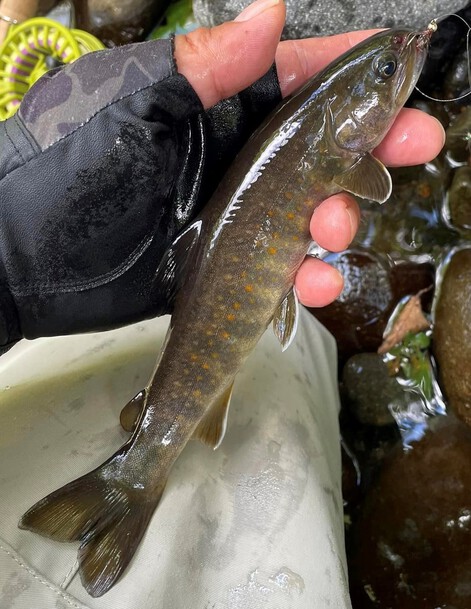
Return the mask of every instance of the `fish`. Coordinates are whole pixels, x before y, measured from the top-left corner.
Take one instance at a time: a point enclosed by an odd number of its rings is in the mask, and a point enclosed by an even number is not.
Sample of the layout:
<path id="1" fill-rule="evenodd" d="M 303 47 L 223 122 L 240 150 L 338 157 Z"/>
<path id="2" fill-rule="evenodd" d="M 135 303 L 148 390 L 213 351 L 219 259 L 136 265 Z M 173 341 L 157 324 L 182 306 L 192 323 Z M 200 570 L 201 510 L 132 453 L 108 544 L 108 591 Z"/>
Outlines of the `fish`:
<path id="1" fill-rule="evenodd" d="M 383 203 L 391 194 L 391 178 L 385 166 L 371 154 L 383 138 L 412 91 L 424 63 L 431 34 L 430 28 L 420 31 L 397 29 L 382 31 L 350 50 L 313 78 L 272 113 L 244 146 L 201 214 L 180 233 L 169 248 L 154 277 L 154 285 L 164 290 L 173 307 L 169 330 L 150 384 L 122 411 L 122 424 L 133 432 L 127 442 L 102 465 L 43 498 L 25 513 L 18 526 L 61 542 L 79 541 L 79 572 L 86 591 L 95 598 L 104 594 L 119 580 L 129 564 L 163 494 L 172 466 L 190 438 L 196 438 L 216 449 L 224 436 L 234 378 L 271 322 L 283 349 L 287 349 L 296 332 L 299 303 L 293 286 L 295 276 L 311 245 L 309 224 L 315 207 L 330 195 L 345 190 L 356 195 Z"/>

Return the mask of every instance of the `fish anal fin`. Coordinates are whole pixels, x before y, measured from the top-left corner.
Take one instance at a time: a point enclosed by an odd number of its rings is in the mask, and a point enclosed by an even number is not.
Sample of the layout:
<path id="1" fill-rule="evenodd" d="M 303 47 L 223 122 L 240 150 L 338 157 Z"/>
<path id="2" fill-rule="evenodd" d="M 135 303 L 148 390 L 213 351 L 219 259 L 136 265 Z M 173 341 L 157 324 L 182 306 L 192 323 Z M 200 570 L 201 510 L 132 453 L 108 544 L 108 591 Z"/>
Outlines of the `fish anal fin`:
<path id="1" fill-rule="evenodd" d="M 80 541 L 79 558 L 79 567 L 83 585 L 91 596 L 98 597 L 105 593 L 115 584 L 130 562 L 162 495 L 166 481 L 166 476 L 158 488 L 143 491 L 127 485 L 117 473 L 124 453 L 120 450 L 109 460 L 99 468 L 53 492 L 30 508 L 21 519 L 19 527 L 61 542 Z M 110 474 L 110 470 L 116 475 L 115 480 Z"/>
<path id="2" fill-rule="evenodd" d="M 294 339 L 297 329 L 299 313 L 299 302 L 293 287 L 275 312 L 273 319 L 273 327 L 275 335 L 282 345 L 282 351 L 286 350 Z"/>
<path id="3" fill-rule="evenodd" d="M 208 411 L 198 425 L 193 434 L 193 439 L 197 439 L 214 449 L 218 449 L 226 433 L 228 412 L 233 388 L 232 383 L 224 392 Z"/>
<path id="4" fill-rule="evenodd" d="M 132 398 L 122 409 L 120 415 L 120 423 L 122 428 L 128 432 L 133 432 L 135 428 L 140 415 L 145 404 L 146 394 L 146 390 L 142 390 Z"/>
<path id="5" fill-rule="evenodd" d="M 392 188 L 392 182 L 390 174 L 384 165 L 369 153 L 361 157 L 354 165 L 344 172 L 335 176 L 334 181 L 341 188 L 357 196 L 375 201 L 379 203 L 383 203 L 388 199 L 391 194 Z"/>

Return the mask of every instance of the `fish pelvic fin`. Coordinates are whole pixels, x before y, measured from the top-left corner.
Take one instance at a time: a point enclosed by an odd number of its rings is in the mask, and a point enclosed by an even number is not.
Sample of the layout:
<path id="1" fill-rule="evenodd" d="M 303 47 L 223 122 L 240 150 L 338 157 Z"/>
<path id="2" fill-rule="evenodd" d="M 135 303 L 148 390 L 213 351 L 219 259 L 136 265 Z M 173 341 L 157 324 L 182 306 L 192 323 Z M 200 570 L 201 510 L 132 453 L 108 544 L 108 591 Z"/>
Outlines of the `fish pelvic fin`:
<path id="1" fill-rule="evenodd" d="M 123 408 L 120 414 L 120 422 L 122 429 L 130 433 L 134 431 L 142 411 L 145 405 L 146 395 L 146 390 L 142 390 L 132 398 Z"/>
<path id="2" fill-rule="evenodd" d="M 275 335 L 281 344 L 283 352 L 289 347 L 295 337 L 298 325 L 299 313 L 299 302 L 293 286 L 275 312 L 273 320 L 273 327 Z"/>
<path id="3" fill-rule="evenodd" d="M 99 597 L 106 593 L 118 580 L 130 562 L 137 548 L 163 492 L 166 483 L 149 495 L 105 477 L 103 469 L 110 461 L 103 466 L 55 491 L 37 503 L 25 513 L 19 523 L 19 527 L 61 542 L 81 541 L 78 554 L 80 575 L 83 586 L 92 597 Z"/>

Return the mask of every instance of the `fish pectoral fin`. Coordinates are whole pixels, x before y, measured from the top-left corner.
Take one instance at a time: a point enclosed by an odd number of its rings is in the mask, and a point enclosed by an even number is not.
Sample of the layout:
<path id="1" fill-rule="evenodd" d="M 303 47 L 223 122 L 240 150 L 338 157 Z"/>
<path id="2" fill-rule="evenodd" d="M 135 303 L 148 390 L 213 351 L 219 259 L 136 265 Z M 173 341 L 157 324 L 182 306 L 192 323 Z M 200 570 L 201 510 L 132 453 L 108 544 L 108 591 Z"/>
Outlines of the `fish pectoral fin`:
<path id="1" fill-rule="evenodd" d="M 137 422 L 145 404 L 146 396 L 146 390 L 142 390 L 137 394 L 122 408 L 120 415 L 120 424 L 123 429 L 128 432 L 133 432 L 136 426 Z"/>
<path id="2" fill-rule="evenodd" d="M 117 469 L 123 456 L 121 450 L 102 466 L 57 490 L 38 502 L 24 514 L 19 524 L 20 527 L 61 542 L 80 541 L 79 554 L 79 570 L 83 586 L 91 596 L 98 597 L 107 592 L 118 580 L 130 562 L 138 546 L 164 490 L 166 478 L 158 488 L 139 492 L 121 479 L 110 479 L 108 467 L 113 460 L 117 460 Z"/>
<path id="3" fill-rule="evenodd" d="M 158 291 L 160 295 L 164 293 L 167 307 L 166 312 L 170 313 L 172 309 L 175 298 L 187 274 L 190 263 L 194 260 L 196 249 L 198 245 L 202 227 L 202 220 L 197 220 L 178 235 L 171 245 L 164 254 L 155 274 L 153 281 L 153 289 Z"/>
<path id="4" fill-rule="evenodd" d="M 354 165 L 344 172 L 334 177 L 334 182 L 343 189 L 355 195 L 381 203 L 385 202 L 391 194 L 392 188 L 392 182 L 390 174 L 384 165 L 369 153 L 362 156 Z"/>
<path id="5" fill-rule="evenodd" d="M 198 425 L 193 434 L 193 439 L 196 439 L 211 447 L 215 450 L 219 447 L 224 437 L 226 431 L 228 414 L 233 387 L 233 382 L 208 411 Z"/>
<path id="6" fill-rule="evenodd" d="M 273 320 L 273 327 L 275 335 L 282 345 L 282 351 L 286 350 L 294 339 L 297 329 L 299 313 L 299 302 L 297 296 L 293 287 L 279 306 L 275 313 Z"/>

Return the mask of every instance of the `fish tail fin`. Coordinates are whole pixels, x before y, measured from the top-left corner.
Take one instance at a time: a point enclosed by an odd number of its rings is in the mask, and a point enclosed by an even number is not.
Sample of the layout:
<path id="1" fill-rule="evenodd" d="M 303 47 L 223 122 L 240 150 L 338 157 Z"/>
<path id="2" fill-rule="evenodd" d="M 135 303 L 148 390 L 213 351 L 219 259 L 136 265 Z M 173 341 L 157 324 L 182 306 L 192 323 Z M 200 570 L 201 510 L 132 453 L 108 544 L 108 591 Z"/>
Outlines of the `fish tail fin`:
<path id="1" fill-rule="evenodd" d="M 165 483 L 151 494 L 131 488 L 118 480 L 107 478 L 105 468 L 108 468 L 115 455 L 101 467 L 55 491 L 37 503 L 26 512 L 19 523 L 19 527 L 59 541 L 81 541 L 78 555 L 81 580 L 88 593 L 95 598 L 105 593 L 115 584 L 130 562 L 144 533 L 164 490 Z"/>

